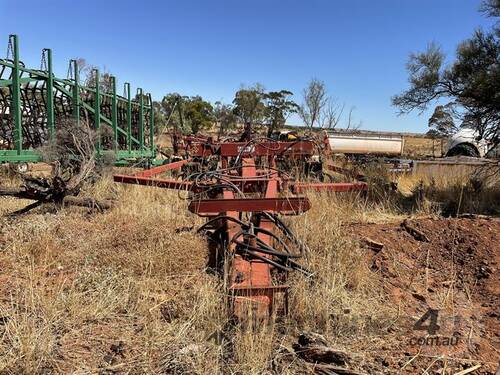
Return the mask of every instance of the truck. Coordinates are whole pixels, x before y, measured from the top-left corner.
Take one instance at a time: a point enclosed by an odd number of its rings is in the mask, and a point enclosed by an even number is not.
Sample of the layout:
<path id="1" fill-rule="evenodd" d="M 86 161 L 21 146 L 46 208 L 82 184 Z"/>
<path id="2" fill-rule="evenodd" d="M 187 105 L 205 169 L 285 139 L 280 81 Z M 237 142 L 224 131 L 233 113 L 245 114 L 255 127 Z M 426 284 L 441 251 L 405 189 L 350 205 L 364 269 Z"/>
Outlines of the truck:
<path id="1" fill-rule="evenodd" d="M 492 143 L 479 136 L 478 132 L 470 128 L 463 127 L 459 131 L 449 138 L 447 146 L 446 156 L 458 156 L 481 157 L 481 158 L 490 156 L 495 157 L 497 152 L 494 148 Z"/>

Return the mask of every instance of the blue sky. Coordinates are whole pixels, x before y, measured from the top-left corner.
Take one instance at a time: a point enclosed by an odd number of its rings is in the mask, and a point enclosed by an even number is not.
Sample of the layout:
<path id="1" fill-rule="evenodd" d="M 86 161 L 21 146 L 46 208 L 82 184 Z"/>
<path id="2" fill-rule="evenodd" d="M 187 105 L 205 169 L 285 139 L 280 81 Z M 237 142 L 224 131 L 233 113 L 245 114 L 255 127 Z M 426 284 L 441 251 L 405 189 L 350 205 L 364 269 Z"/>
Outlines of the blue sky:
<path id="1" fill-rule="evenodd" d="M 159 0 L 81 1 L 47 0 L 0 0 L 0 55 L 6 54 L 8 34 L 15 33 L 20 36 L 21 56 L 28 67 L 39 67 L 41 48 L 49 47 L 53 50 L 56 74 L 66 76 L 68 59 L 81 56 L 91 64 L 104 68 L 118 77 L 119 85 L 128 80 L 135 87 L 142 87 L 157 99 L 170 92 L 192 95 L 198 94 L 211 101 L 230 102 L 239 86 L 259 82 L 269 90 L 287 89 L 295 93 L 295 99 L 300 103 L 302 90 L 313 76 L 326 82 L 330 94 L 346 105 L 356 107 L 355 120 L 362 120 L 364 129 L 423 132 L 427 130 L 428 113 L 398 117 L 390 102 L 390 97 L 407 87 L 406 61 L 410 52 L 422 50 L 432 41 L 438 42 L 451 59 L 457 43 L 470 36 L 476 27 L 488 27 L 491 22 L 478 12 L 480 0 L 289 0 L 214 0 L 210 1 L 192 0 L 163 1 Z M 298 123 L 298 118 L 291 118 L 289 122 Z"/>

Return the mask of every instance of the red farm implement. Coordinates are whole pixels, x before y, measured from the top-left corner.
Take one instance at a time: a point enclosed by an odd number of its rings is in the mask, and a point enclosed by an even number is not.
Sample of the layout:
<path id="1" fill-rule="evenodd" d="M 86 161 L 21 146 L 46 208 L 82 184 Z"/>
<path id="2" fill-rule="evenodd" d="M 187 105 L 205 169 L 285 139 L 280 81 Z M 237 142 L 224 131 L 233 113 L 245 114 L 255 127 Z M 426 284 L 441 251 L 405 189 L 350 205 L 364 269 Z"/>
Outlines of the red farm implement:
<path id="1" fill-rule="evenodd" d="M 320 160 L 325 151 L 322 144 L 313 139 L 299 139 L 291 142 L 275 141 L 265 138 L 239 142 L 215 142 L 208 138 L 189 138 L 185 144 L 189 145 L 189 158 L 177 161 L 131 175 L 114 175 L 115 182 L 135 184 L 189 191 L 189 211 L 206 218 L 206 222 L 198 231 L 205 234 L 230 263 L 226 265 L 229 291 L 235 316 L 239 319 L 246 319 L 250 310 L 254 317 L 265 318 L 274 311 L 287 309 L 287 295 L 286 274 L 291 271 L 298 271 L 309 277 L 314 276 L 297 262 L 298 258 L 306 251 L 306 247 L 281 219 L 281 215 L 298 215 L 310 209 L 310 200 L 300 194 L 307 190 L 326 191 L 364 191 L 368 187 L 364 182 L 347 183 L 299 182 L 304 177 L 321 180 L 323 167 Z M 177 177 L 158 177 L 168 171 L 176 171 Z"/>

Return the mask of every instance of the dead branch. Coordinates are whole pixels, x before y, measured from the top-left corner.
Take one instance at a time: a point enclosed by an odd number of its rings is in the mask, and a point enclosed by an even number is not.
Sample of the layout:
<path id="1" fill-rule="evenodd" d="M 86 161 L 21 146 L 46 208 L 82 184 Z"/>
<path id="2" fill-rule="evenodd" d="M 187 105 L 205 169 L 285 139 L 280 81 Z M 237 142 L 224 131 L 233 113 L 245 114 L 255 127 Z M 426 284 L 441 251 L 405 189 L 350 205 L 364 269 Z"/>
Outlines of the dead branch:
<path id="1" fill-rule="evenodd" d="M 407 231 L 415 240 L 423 242 L 430 242 L 429 238 L 421 231 L 410 225 L 406 219 L 401 223 L 401 227 Z"/>
<path id="2" fill-rule="evenodd" d="M 349 358 L 346 352 L 329 347 L 324 337 L 318 334 L 310 332 L 304 332 L 299 335 L 298 342 L 292 346 L 297 355 L 306 361 L 312 363 L 322 363 L 339 365 L 344 366 L 348 362 Z"/>
<path id="3" fill-rule="evenodd" d="M 76 206 L 83 207 L 100 210 L 104 210 L 109 209 L 113 207 L 113 202 L 109 200 L 97 200 L 93 198 L 85 197 L 65 196 L 63 200 L 63 206 Z"/>
<path id="4" fill-rule="evenodd" d="M 328 375 L 364 375 L 364 374 L 353 370 L 341 367 L 325 364 L 313 364 L 315 365 L 310 365 L 314 373 Z"/>
<path id="5" fill-rule="evenodd" d="M 41 205 L 44 202 L 38 201 L 35 202 L 30 204 L 21 209 L 15 211 L 10 213 L 8 216 L 12 216 L 10 217 L 21 215 Z"/>
<path id="6" fill-rule="evenodd" d="M 476 214 L 468 213 L 463 213 L 458 215 L 457 214 L 457 218 L 476 219 L 492 220 L 493 217 L 489 215 Z"/>
<path id="7" fill-rule="evenodd" d="M 373 240 L 367 237 L 363 238 L 360 239 L 361 243 L 370 249 L 376 252 L 377 253 L 381 251 L 384 247 L 384 244 Z"/>
<path id="8" fill-rule="evenodd" d="M 77 125 L 72 120 L 58 124 L 58 130 L 54 140 L 38 150 L 44 159 L 53 165 L 51 177 L 34 177 L 27 174 L 19 174 L 23 181 L 19 188 L 6 188 L 0 189 L 0 196 L 10 196 L 23 199 L 35 200 L 37 204 L 31 204 L 22 209 L 15 212 L 15 214 L 25 213 L 43 203 L 54 203 L 60 205 L 66 204 L 105 209 L 112 207 L 109 202 L 99 202 L 89 198 L 76 199 L 84 183 L 95 179 L 98 175 L 96 157 L 96 147 L 97 135 L 90 127 L 87 121 L 82 121 Z"/>

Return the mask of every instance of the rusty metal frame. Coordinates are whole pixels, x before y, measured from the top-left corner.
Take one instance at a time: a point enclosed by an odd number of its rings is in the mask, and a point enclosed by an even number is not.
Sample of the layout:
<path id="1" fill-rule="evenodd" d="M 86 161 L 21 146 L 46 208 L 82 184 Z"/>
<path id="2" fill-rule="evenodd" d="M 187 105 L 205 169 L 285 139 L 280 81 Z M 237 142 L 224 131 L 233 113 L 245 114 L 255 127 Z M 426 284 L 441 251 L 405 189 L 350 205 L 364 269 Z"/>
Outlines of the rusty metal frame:
<path id="1" fill-rule="evenodd" d="M 272 274 L 273 269 L 284 271 L 295 269 L 305 271 L 297 262 L 279 263 L 275 257 L 294 258 L 294 254 L 275 252 L 273 245 L 277 238 L 274 232 L 279 227 L 269 214 L 298 215 L 310 209 L 310 203 L 307 197 L 297 195 L 310 190 L 339 192 L 356 191 L 366 191 L 368 186 L 365 182 L 345 183 L 323 183 L 292 181 L 276 168 L 277 158 L 308 158 L 314 154 L 317 145 L 310 140 L 290 142 L 252 140 L 248 142 L 215 142 L 210 138 L 193 137 L 185 141 L 185 149 L 193 159 L 185 159 L 131 175 L 115 175 L 114 180 L 118 182 L 189 191 L 191 200 L 188 206 L 189 211 L 201 216 L 209 218 L 206 225 L 218 225 L 211 231 L 225 238 L 221 245 L 230 257 L 228 293 L 230 293 L 234 315 L 239 319 L 247 319 L 249 311 L 255 318 L 267 318 L 276 308 L 275 294 L 284 294 L 284 310 L 288 310 L 288 285 L 274 285 Z M 218 168 L 215 172 L 206 172 L 207 178 L 201 184 L 198 178 L 204 173 L 194 174 L 198 176 L 192 180 L 184 180 L 157 177 L 162 173 L 181 169 L 193 160 L 204 160 L 215 155 L 218 157 Z M 244 216 L 251 219 L 246 223 L 242 221 Z M 230 166 L 239 163 L 237 168 Z M 263 159 L 265 167 L 260 163 Z"/>
<path id="2" fill-rule="evenodd" d="M 188 208 L 190 212 L 202 215 L 212 214 L 229 211 L 248 212 L 255 212 L 270 211 L 287 215 L 299 214 L 305 212 L 310 209 L 310 201 L 305 197 L 275 198 L 266 198 L 241 198 L 194 200 L 190 202 Z"/>

